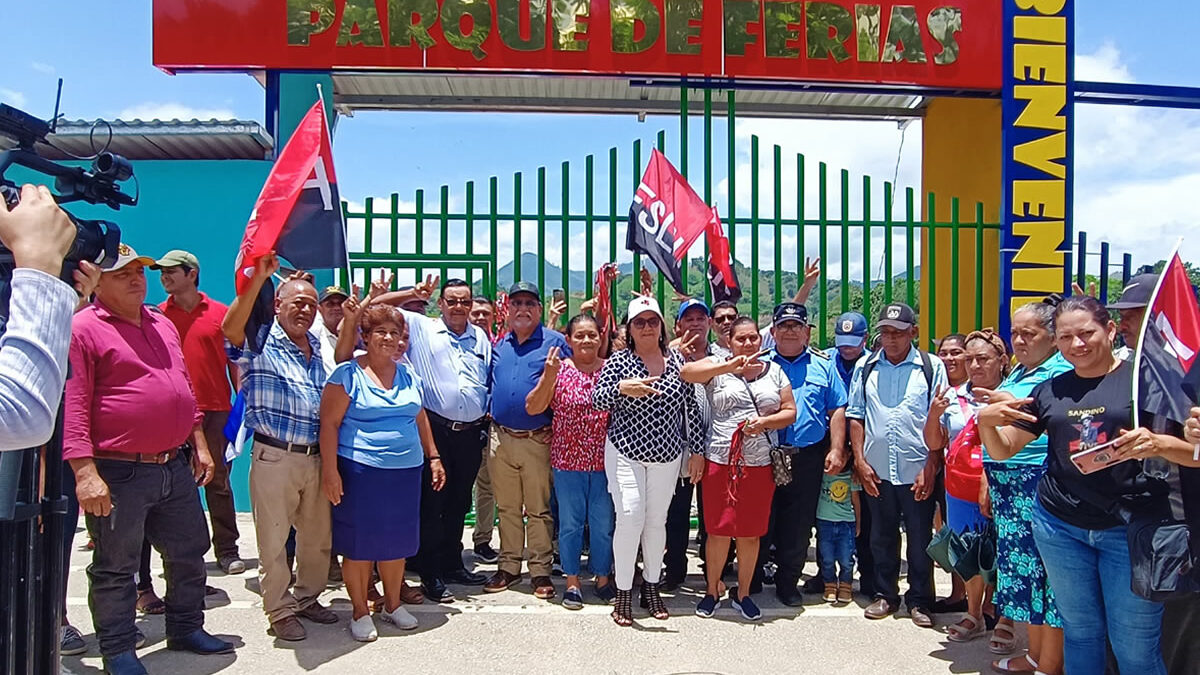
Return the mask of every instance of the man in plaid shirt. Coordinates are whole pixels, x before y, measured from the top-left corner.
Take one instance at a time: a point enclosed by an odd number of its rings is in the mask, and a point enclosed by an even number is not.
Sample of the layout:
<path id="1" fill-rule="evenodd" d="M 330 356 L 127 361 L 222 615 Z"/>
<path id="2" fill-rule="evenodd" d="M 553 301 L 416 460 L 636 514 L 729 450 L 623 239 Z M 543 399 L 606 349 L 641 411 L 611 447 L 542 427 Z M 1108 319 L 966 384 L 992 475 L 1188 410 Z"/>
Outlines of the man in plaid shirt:
<path id="1" fill-rule="evenodd" d="M 251 283 L 231 304 L 222 326 L 230 358 L 241 370 L 246 402 L 244 421 L 253 434 L 250 486 L 259 555 L 259 576 L 264 609 L 276 638 L 289 641 L 303 640 L 307 635 L 299 617 L 324 624 L 336 623 L 338 616 L 318 603 L 318 594 L 325 588 L 329 567 L 331 544 L 330 504 L 323 493 L 318 436 L 320 398 L 327 376 L 319 340 L 309 332 L 317 312 L 317 293 L 310 281 L 294 276 L 280 287 L 274 301 L 276 317 L 264 339 L 247 343 L 246 326 L 261 288 L 280 267 L 275 255 L 267 255 L 257 262 Z M 296 529 L 296 583 L 293 592 L 289 590 L 291 572 L 285 550 L 290 528 Z"/>

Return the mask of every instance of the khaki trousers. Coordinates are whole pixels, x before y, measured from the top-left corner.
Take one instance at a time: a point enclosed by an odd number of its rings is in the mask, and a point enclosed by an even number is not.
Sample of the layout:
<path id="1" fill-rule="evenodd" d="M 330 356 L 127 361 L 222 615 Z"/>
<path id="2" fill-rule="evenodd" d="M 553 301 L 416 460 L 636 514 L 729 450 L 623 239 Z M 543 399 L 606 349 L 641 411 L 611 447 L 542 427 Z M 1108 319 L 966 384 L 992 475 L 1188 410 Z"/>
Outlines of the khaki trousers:
<path id="1" fill-rule="evenodd" d="M 285 451 L 256 441 L 252 447 L 252 464 L 250 474 L 250 488 L 259 556 L 259 578 L 264 611 L 272 623 L 291 616 L 315 603 L 318 596 L 325 588 L 329 573 L 331 549 L 331 506 L 322 489 L 320 454 L 307 455 Z M 291 527 L 296 529 L 296 583 L 293 591 L 289 592 L 291 570 L 287 564 L 286 545 Z"/>
<path id="2" fill-rule="evenodd" d="M 488 467 L 490 456 L 494 453 L 498 443 L 497 432 L 497 425 L 492 424 L 490 429 L 488 445 L 483 449 L 483 460 L 480 466 L 475 483 L 474 507 L 476 520 L 473 533 L 473 545 L 491 544 L 495 528 L 496 510 L 496 502 L 493 492 L 492 484 Z"/>
<path id="3" fill-rule="evenodd" d="M 518 576 L 521 572 L 521 566 L 526 550 L 528 555 L 528 566 L 531 577 L 550 576 L 552 564 L 553 521 L 550 508 L 552 477 L 549 456 L 549 430 L 527 438 L 516 438 L 499 429 L 496 450 L 489 460 L 489 471 L 499 514 L 500 546 L 498 569 Z M 527 520 L 522 519 L 522 507 Z"/>

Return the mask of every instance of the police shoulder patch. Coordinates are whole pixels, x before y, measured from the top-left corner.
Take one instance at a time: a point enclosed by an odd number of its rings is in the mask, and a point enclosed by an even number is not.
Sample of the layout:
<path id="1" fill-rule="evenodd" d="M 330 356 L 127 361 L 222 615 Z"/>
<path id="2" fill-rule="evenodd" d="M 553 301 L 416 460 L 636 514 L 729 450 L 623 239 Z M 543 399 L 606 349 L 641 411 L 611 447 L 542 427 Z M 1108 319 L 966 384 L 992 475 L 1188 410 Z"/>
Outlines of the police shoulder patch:
<path id="1" fill-rule="evenodd" d="M 809 349 L 813 354 L 815 356 L 826 360 L 830 360 L 830 356 L 821 350 L 813 347 L 809 347 Z"/>

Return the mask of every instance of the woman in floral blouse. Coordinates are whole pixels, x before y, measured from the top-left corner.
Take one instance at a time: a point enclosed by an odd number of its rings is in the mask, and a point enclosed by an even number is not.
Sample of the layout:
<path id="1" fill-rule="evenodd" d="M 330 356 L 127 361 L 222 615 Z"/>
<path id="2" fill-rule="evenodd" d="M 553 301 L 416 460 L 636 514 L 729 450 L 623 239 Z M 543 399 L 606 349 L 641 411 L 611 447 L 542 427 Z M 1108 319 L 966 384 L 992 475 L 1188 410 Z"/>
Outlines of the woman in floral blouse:
<path id="1" fill-rule="evenodd" d="M 579 315 L 570 320 L 565 331 L 573 354 L 572 358 L 560 359 L 555 347 L 548 353 L 541 379 L 525 401 L 528 414 L 537 415 L 549 408 L 553 410 L 550 456 L 554 477 L 554 490 L 558 502 L 559 550 L 568 585 L 561 604 L 568 609 L 582 609 L 583 602 L 579 577 L 585 523 L 589 530 L 589 568 L 596 577 L 596 595 L 606 601 L 614 600 L 615 592 L 609 579 L 612 568 L 612 543 L 614 524 L 614 509 L 608 489 L 604 463 L 604 449 L 609 413 L 595 409 L 592 404 L 593 390 L 605 360 L 599 356 L 601 341 L 599 326 L 591 316 Z"/>

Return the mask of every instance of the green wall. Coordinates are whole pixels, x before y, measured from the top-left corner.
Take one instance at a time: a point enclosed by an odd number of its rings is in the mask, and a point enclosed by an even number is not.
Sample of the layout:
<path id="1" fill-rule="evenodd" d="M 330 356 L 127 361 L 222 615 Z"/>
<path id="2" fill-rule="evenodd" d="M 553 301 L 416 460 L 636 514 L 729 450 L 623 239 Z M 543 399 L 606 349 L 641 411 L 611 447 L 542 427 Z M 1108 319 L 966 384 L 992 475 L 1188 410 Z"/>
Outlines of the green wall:
<path id="1" fill-rule="evenodd" d="M 124 207 L 119 211 L 83 204 L 68 205 L 69 210 L 78 217 L 111 220 L 121 227 L 123 241 L 136 249 L 139 254 L 157 257 L 174 248 L 186 249 L 198 256 L 201 266 L 201 289 L 215 299 L 228 304 L 234 298 L 234 259 L 251 210 L 273 163 L 265 160 L 145 160 L 132 162 L 140 187 L 140 201 L 137 207 Z M 250 511 L 248 483 L 249 454 L 236 460 L 233 470 L 233 489 L 238 511 Z M 16 167 L 6 175 L 17 183 L 46 181 L 46 177 Z M 166 298 L 153 271 L 148 273 L 148 301 L 157 304 Z M 134 188 L 130 180 L 123 189 L 133 193 Z"/>

